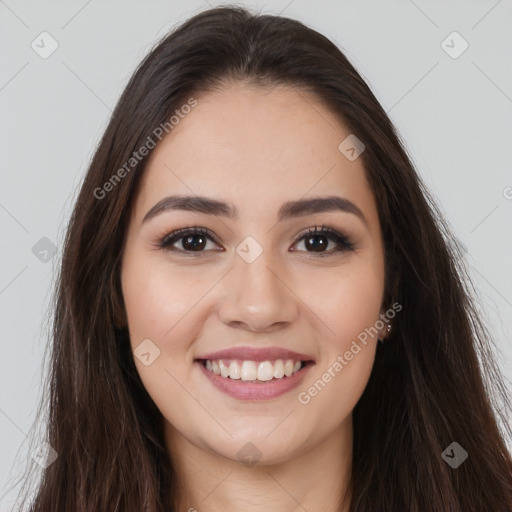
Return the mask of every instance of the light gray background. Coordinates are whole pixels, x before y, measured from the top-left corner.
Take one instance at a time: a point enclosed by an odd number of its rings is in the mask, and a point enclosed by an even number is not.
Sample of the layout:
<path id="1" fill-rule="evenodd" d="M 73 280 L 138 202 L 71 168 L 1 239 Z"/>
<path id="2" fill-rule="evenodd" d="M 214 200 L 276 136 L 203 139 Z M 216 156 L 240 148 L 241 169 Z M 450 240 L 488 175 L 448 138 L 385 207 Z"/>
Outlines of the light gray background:
<path id="1" fill-rule="evenodd" d="M 3 237 L 0 267 L 0 304 L 2 333 L 0 367 L 0 494 L 5 493 L 4 485 L 23 470 L 28 456 L 27 438 L 39 399 L 43 352 L 47 339 L 44 323 L 67 222 L 76 191 L 120 93 L 139 61 L 170 28 L 202 9 L 219 2 L 119 1 L 47 2 L 0 0 L 0 96 L 2 153 L 0 199 L 0 224 Z M 466 257 L 482 304 L 482 310 L 499 347 L 499 361 L 509 381 L 512 376 L 512 274 L 510 270 L 512 247 L 512 169 L 510 157 L 512 125 L 512 1 L 347 1 L 274 0 L 266 2 L 238 2 L 257 10 L 297 18 L 334 40 L 361 73 L 397 127 L 418 170 L 434 194 L 458 238 L 468 249 Z M 30 46 L 43 30 L 49 32 L 60 46 L 48 59 L 41 58 Z M 456 60 L 447 54 L 441 43 L 456 30 L 470 45 Z M 44 236 L 58 247 L 55 256 L 45 264 L 34 255 L 31 248 Z M 0 504 L 1 511 L 10 509 L 7 496 Z M 461 49 L 459 41 L 445 43 Z"/>

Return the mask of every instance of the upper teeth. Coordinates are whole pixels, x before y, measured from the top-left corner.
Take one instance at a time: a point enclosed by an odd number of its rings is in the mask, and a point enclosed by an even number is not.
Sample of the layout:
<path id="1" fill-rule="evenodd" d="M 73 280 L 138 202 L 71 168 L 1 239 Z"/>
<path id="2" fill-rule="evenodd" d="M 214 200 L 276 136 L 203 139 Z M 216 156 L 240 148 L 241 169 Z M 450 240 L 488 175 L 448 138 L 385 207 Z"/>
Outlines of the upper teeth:
<path id="1" fill-rule="evenodd" d="M 240 379 L 244 381 L 252 381 L 256 380 L 263 381 L 268 381 L 274 378 L 279 379 L 285 376 L 288 377 L 300 370 L 302 365 L 302 361 L 294 361 L 290 359 L 285 361 L 279 359 L 272 362 L 268 360 L 266 361 L 258 362 L 247 360 L 240 362 L 236 360 L 227 361 L 219 360 L 206 360 L 206 369 L 212 371 L 216 374 L 226 378 L 236 379 Z"/>

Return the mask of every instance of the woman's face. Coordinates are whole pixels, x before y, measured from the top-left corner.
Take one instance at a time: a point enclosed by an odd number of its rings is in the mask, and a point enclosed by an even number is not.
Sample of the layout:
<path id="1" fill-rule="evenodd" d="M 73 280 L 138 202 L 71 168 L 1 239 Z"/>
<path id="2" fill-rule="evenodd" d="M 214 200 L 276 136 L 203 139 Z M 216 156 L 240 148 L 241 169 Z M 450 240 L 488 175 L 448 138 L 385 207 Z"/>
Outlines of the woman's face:
<path id="1" fill-rule="evenodd" d="M 143 384 L 166 420 L 166 436 L 169 443 L 180 440 L 197 448 L 234 460 L 259 459 L 260 464 L 279 462 L 304 453 L 338 432 L 351 433 L 351 413 L 369 380 L 378 336 L 367 329 L 379 324 L 384 288 L 384 256 L 376 205 L 360 159 L 339 146 L 350 134 L 329 110 L 308 93 L 282 87 L 265 89 L 236 84 L 203 96 L 153 151 L 134 201 L 122 261 L 122 287 L 134 360 Z M 160 247 L 163 238 L 177 230 L 196 227 L 207 233 L 182 233 Z M 307 234 L 325 225 L 334 233 Z M 180 203 L 165 199 L 177 195 L 192 198 Z M 339 199 L 328 203 L 310 201 L 330 197 Z M 292 375 L 287 375 L 304 363 L 305 367 Z"/>

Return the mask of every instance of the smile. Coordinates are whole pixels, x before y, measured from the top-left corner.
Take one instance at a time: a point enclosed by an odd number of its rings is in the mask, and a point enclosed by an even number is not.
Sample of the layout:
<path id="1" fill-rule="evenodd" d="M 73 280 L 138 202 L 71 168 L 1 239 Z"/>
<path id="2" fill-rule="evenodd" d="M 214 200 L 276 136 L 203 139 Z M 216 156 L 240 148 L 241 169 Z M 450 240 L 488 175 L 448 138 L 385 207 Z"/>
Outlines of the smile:
<path id="1" fill-rule="evenodd" d="M 220 359 L 218 360 L 206 360 L 205 365 L 206 369 L 224 378 L 239 379 L 243 381 L 262 382 L 289 377 L 301 369 L 305 363 L 301 361 L 295 361 L 291 359 L 285 360 L 280 359 L 273 361 L 268 361 L 234 360 Z"/>
<path id="2" fill-rule="evenodd" d="M 220 359 L 206 360 L 201 359 L 196 361 L 202 372 L 216 388 L 236 399 L 251 400 L 260 400 L 276 398 L 296 387 L 302 380 L 309 369 L 314 365 L 314 361 L 295 361 L 291 359 L 283 360 L 282 359 L 261 361 Z"/>

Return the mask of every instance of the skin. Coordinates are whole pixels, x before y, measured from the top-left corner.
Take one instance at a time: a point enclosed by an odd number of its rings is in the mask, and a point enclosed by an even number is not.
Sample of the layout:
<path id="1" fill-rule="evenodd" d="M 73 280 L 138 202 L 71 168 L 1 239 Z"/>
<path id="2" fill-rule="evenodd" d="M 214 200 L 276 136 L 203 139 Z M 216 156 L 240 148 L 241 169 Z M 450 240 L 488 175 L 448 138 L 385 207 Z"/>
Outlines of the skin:
<path id="1" fill-rule="evenodd" d="M 259 511 L 348 511 L 348 501 L 340 508 L 345 492 L 352 459 L 352 411 L 367 385 L 375 355 L 377 336 L 370 337 L 359 353 L 306 405 L 299 403 L 297 394 L 308 389 L 345 352 L 364 329 L 374 325 L 384 311 L 384 255 L 377 208 L 360 158 L 350 162 L 337 148 L 350 133 L 335 116 L 310 93 L 282 86 L 264 89 L 233 82 L 221 90 L 196 97 L 198 104 L 154 149 L 134 199 L 123 251 L 121 281 L 132 348 L 149 338 L 161 353 L 148 367 L 134 357 L 141 380 L 165 419 L 165 441 L 183 488 L 178 510 L 206 512 L 230 510 Z M 193 361 L 202 354 L 240 345 L 259 347 L 279 346 L 309 355 L 316 363 L 299 387 L 279 397 L 261 402 L 237 400 L 215 389 Z M 238 220 L 188 211 L 167 211 L 142 223 L 143 216 L 159 201 L 170 194 L 202 195 L 235 204 L 239 212 Z M 332 195 L 344 197 L 356 204 L 366 217 L 367 225 L 354 214 L 338 211 L 316 213 L 277 222 L 277 210 L 286 201 Z M 158 241 L 173 230 L 196 226 L 210 229 L 221 243 L 209 240 L 198 258 L 158 248 Z M 296 237 L 306 229 L 326 224 L 356 243 L 354 251 L 341 251 L 322 257 Z M 234 250 L 249 235 L 261 245 L 263 253 L 249 265 Z M 257 465 L 249 466 L 239 460 L 237 453 L 249 441 L 262 453 Z M 327 252 L 338 245 L 329 237 Z M 173 246 L 184 251 L 181 238 Z"/>

